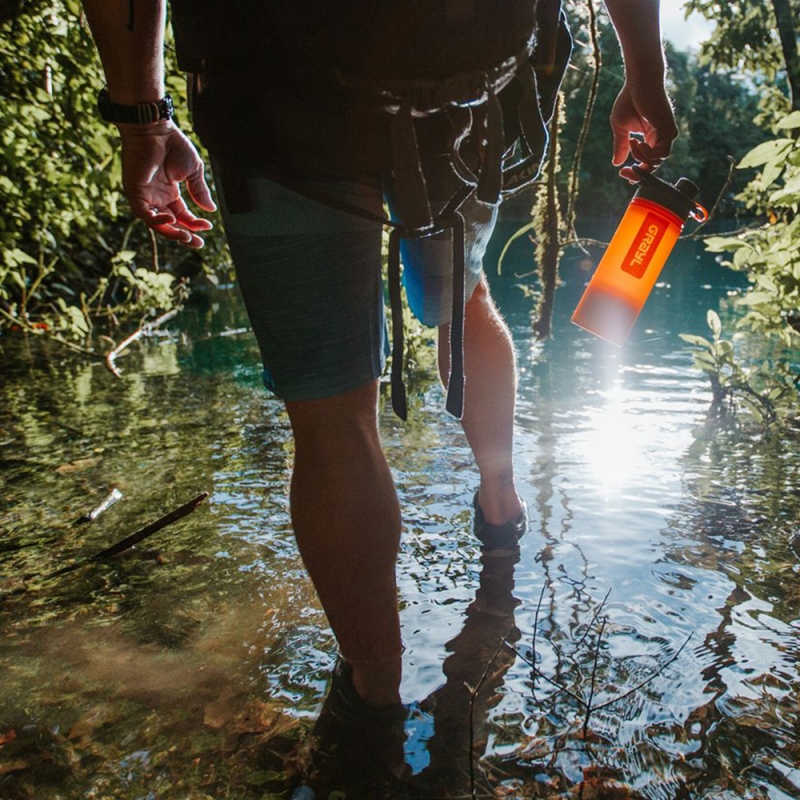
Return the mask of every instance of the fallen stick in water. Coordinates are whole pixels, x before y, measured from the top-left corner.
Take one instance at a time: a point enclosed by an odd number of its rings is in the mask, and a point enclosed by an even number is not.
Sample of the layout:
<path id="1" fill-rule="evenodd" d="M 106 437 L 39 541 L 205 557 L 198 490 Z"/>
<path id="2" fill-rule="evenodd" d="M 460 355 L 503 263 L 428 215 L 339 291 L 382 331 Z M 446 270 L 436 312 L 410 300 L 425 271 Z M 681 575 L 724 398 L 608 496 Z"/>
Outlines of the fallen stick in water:
<path id="1" fill-rule="evenodd" d="M 106 498 L 98 505 L 93 508 L 88 512 L 82 515 L 77 519 L 76 524 L 85 524 L 93 521 L 123 498 L 122 492 L 117 488 L 113 488 Z"/>
<path id="2" fill-rule="evenodd" d="M 117 378 L 121 378 L 122 374 L 116 364 L 116 359 L 120 354 L 124 350 L 131 344 L 143 336 L 150 336 L 154 330 L 177 315 L 179 308 L 174 308 L 161 315 L 151 322 L 143 324 L 142 326 L 127 337 L 115 347 L 106 354 L 105 361 L 108 368 Z"/>
<path id="3" fill-rule="evenodd" d="M 203 492 L 192 500 L 167 514 L 113 545 L 79 562 L 60 569 L 47 576 L 52 577 L 70 572 L 86 564 L 117 555 L 127 550 L 171 524 L 193 512 L 208 496 L 209 492 Z"/>
<path id="4" fill-rule="evenodd" d="M 120 554 L 147 538 L 191 513 L 209 496 L 209 492 L 202 492 L 192 500 L 165 515 L 111 546 L 93 555 L 61 568 L 41 577 L 45 579 L 56 577 L 72 572 L 97 561 Z M 28 590 L 28 586 L 23 586 L 0 595 L 0 602 L 11 596 L 22 594 Z M 26 581 L 40 576 L 34 574 L 23 576 Z"/>

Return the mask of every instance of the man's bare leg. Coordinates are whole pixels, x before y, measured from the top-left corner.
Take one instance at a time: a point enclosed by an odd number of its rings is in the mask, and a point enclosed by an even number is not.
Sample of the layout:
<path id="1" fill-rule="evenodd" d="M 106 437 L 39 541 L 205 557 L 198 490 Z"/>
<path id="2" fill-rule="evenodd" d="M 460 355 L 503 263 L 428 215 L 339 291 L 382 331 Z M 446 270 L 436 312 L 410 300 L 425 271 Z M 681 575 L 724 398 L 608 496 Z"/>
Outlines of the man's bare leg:
<path id="1" fill-rule="evenodd" d="M 514 349 L 508 329 L 490 297 L 486 281 L 483 277 L 466 305 L 464 341 L 465 367 L 465 392 L 462 424 L 480 471 L 479 502 L 486 521 L 492 525 L 501 525 L 520 517 L 521 505 L 515 488 L 512 457 L 516 386 L 516 369 Z M 447 384 L 450 363 L 449 334 L 450 325 L 446 324 L 439 327 L 439 371 L 443 384 Z"/>
<path id="2" fill-rule="evenodd" d="M 377 706 L 398 701 L 401 672 L 401 645 L 395 575 L 401 524 L 400 509 L 392 477 L 380 444 L 377 421 L 377 380 L 359 389 L 326 399 L 286 402 L 295 438 L 295 464 L 291 488 L 292 519 L 299 549 L 346 660 L 352 665 L 354 686 L 363 699 Z"/>

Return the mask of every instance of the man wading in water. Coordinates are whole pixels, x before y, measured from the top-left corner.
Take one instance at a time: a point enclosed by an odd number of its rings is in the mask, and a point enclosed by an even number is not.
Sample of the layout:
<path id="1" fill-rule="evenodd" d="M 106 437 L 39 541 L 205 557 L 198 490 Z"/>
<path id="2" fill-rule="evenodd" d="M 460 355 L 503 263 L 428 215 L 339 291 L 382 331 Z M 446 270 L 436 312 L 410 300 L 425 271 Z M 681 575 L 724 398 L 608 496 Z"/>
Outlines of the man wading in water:
<path id="1" fill-rule="evenodd" d="M 295 0 L 171 0 L 179 66 L 188 73 L 194 126 L 212 156 L 225 227 L 238 279 L 263 356 L 265 384 L 286 403 L 296 444 L 290 508 L 298 546 L 342 651 L 333 686 L 357 713 L 398 708 L 402 648 L 394 577 L 402 514 L 378 434 L 378 386 L 387 351 L 381 279 L 381 235 L 384 198 L 401 229 L 391 240 L 390 277 L 394 327 L 393 407 L 405 417 L 399 306 L 399 251 L 409 305 L 423 324 L 438 327 L 440 377 L 449 386 L 448 409 L 461 419 L 481 475 L 475 499 L 475 532 L 485 549 L 515 547 L 528 522 L 515 485 L 512 461 L 516 377 L 514 351 L 508 330 L 493 303 L 480 267 L 501 197 L 535 177 L 547 146 L 545 129 L 572 45 L 557 0 L 455 0 L 408 2 Z M 163 43 L 167 0 L 82 0 L 108 79 L 98 107 L 120 130 L 124 187 L 134 215 L 165 237 L 198 249 L 211 224 L 188 209 L 181 189 L 205 212 L 215 208 L 196 149 L 173 121 L 164 86 Z M 614 164 L 622 165 L 630 153 L 649 170 L 667 158 L 677 130 L 664 85 L 665 67 L 659 33 L 659 0 L 605 0 L 623 48 L 626 78 L 611 115 Z M 629 166 L 620 174 L 635 181 Z"/>

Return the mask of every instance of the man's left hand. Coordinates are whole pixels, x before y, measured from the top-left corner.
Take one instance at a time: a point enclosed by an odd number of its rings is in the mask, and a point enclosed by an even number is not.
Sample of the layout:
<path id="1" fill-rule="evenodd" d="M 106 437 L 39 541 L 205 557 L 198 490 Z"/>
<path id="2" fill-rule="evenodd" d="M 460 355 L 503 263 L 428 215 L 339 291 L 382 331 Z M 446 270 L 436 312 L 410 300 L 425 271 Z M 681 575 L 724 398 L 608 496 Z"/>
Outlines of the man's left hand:
<path id="1" fill-rule="evenodd" d="M 661 78 L 650 80 L 632 80 L 628 77 L 613 106 L 610 121 L 614 138 L 614 150 L 612 162 L 615 166 L 622 166 L 631 153 L 640 168 L 650 171 L 657 169 L 670 154 L 673 141 L 678 135 L 673 109 Z M 620 169 L 620 175 L 634 184 L 640 179 L 629 165 Z M 644 141 L 633 138 L 632 134 L 643 134 Z"/>

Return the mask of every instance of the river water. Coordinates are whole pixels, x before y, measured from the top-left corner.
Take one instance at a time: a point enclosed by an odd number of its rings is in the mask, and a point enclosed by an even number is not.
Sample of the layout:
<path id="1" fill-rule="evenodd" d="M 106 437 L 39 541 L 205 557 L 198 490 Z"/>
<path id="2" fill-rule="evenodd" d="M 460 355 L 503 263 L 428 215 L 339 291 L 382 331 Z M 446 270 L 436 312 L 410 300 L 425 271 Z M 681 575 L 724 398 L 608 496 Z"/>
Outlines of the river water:
<path id="1" fill-rule="evenodd" d="M 405 521 L 398 571 L 405 647 L 402 692 L 407 708 L 405 758 L 409 779 L 459 797 L 470 793 L 467 751 L 471 725 L 477 750 L 475 794 L 511 797 L 800 798 L 800 567 L 798 442 L 748 425 L 730 427 L 709 414 L 710 390 L 678 332 L 704 333 L 708 307 L 729 315 L 726 297 L 742 283 L 691 242 L 678 247 L 625 349 L 613 348 L 568 323 L 591 267 L 578 256 L 565 261 L 552 340 L 542 344 L 531 338 L 531 302 L 517 286 L 531 282 L 528 245 L 519 241 L 491 283 L 516 340 L 520 373 L 516 470 L 532 523 L 519 554 L 483 559 L 471 533 L 470 501 L 478 479 L 459 425 L 445 415 L 442 390 L 422 367 L 411 376 L 409 423 L 381 414 L 385 446 L 399 489 Z M 287 485 L 293 454 L 286 415 L 261 389 L 257 350 L 250 335 L 226 335 L 247 324 L 237 295 L 224 289 L 198 293 L 167 336 L 155 337 L 118 362 L 125 375 L 118 381 L 103 367 L 9 335 L 1 340 L 3 381 L 0 391 L 0 579 L 3 591 L 28 587 L 0 602 L 0 798 L 254 798 L 287 796 L 335 660 L 335 645 L 296 551 L 289 522 Z M 49 573 L 104 548 L 203 491 L 211 495 L 197 511 L 119 556 L 54 577 Z M 125 498 L 90 525 L 74 522 L 115 486 Z M 479 685 L 470 720 L 470 688 Z"/>

